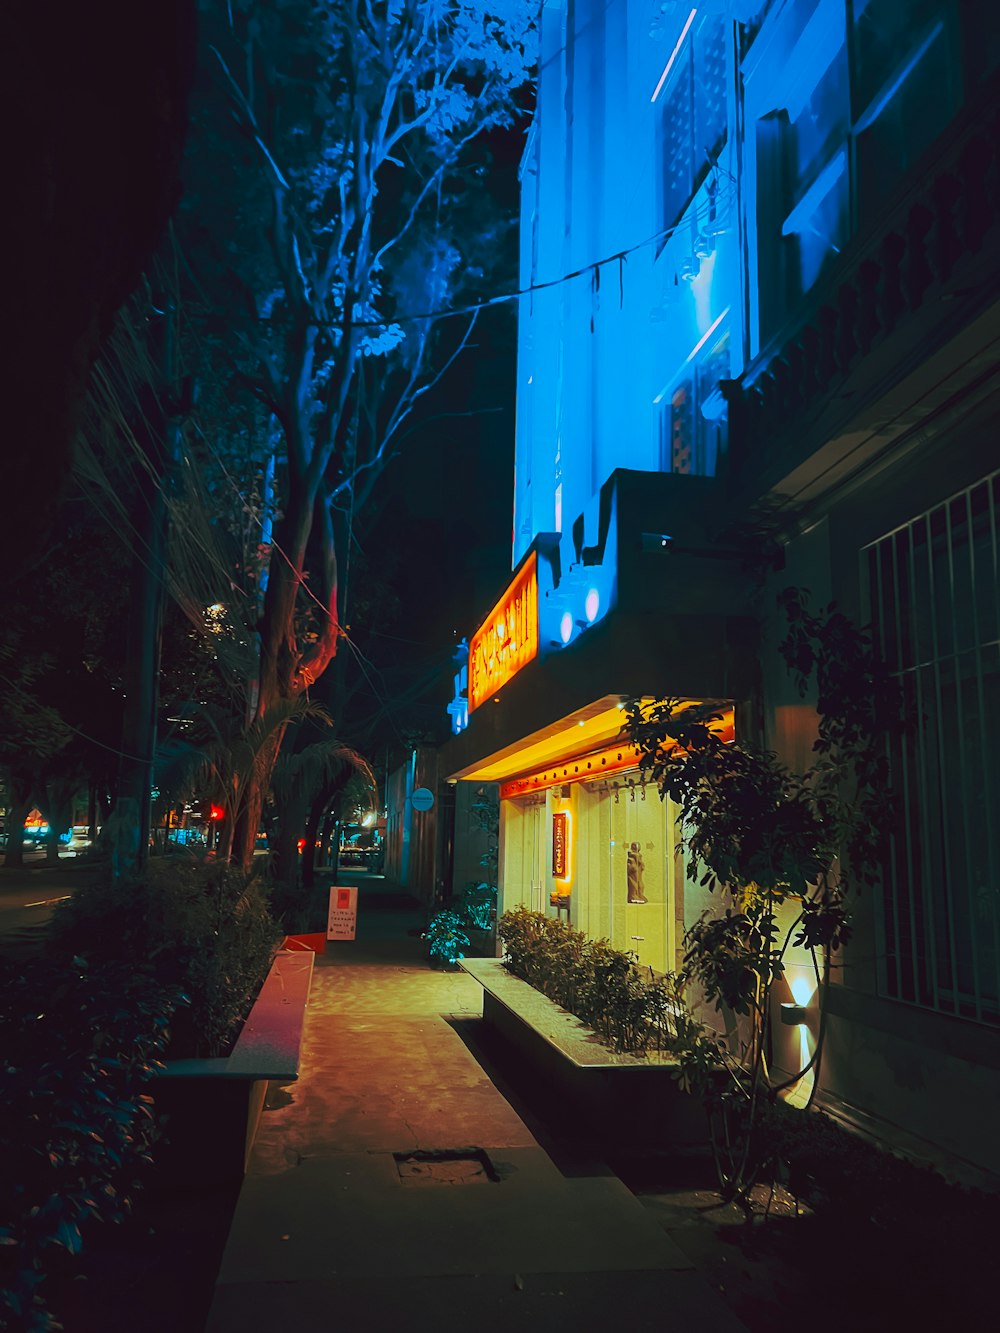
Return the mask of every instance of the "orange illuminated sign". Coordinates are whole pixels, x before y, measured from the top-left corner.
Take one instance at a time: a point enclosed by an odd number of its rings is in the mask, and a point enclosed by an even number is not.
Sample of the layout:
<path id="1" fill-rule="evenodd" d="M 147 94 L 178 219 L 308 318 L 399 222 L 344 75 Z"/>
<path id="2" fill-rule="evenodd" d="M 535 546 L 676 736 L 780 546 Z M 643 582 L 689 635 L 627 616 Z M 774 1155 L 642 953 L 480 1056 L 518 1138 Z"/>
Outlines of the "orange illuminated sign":
<path id="1" fill-rule="evenodd" d="M 468 703 L 470 712 L 491 696 L 538 654 L 538 596 L 536 554 L 532 552 L 500 600 L 471 640 L 469 655 Z"/>
<path id="2" fill-rule="evenodd" d="M 552 873 L 555 878 L 565 880 L 568 876 L 568 830 L 569 816 L 567 812 L 561 811 L 553 814 L 552 835 Z"/>

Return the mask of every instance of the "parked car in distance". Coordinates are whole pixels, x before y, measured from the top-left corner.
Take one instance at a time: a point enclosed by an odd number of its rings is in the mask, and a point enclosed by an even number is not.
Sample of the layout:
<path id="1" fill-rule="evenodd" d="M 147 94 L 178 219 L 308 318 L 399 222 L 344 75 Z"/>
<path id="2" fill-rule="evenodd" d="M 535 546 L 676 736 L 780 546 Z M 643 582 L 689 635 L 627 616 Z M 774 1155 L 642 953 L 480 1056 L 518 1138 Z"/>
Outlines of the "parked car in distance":
<path id="1" fill-rule="evenodd" d="M 69 837 L 64 845 L 64 850 L 67 854 L 76 855 L 90 848 L 91 842 L 89 835 L 89 830 L 87 826 L 74 826 L 71 830 Z"/>

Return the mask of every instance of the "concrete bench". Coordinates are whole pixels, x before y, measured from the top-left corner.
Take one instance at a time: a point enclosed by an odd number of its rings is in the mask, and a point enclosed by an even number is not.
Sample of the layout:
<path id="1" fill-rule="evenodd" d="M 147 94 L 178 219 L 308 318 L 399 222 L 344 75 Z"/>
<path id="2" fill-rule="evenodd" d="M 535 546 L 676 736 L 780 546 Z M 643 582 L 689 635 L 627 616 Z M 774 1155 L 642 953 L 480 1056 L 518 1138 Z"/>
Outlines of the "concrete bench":
<path id="1" fill-rule="evenodd" d="M 298 1078 L 302 1032 L 315 960 L 313 951 L 279 951 L 230 1055 L 226 1057 L 171 1060 L 157 1074 L 151 1087 L 157 1112 L 166 1116 L 165 1137 L 153 1154 L 159 1174 L 165 1178 L 181 1175 L 209 1182 L 237 1177 L 245 1171 L 261 1116 L 268 1082 L 290 1083 Z"/>

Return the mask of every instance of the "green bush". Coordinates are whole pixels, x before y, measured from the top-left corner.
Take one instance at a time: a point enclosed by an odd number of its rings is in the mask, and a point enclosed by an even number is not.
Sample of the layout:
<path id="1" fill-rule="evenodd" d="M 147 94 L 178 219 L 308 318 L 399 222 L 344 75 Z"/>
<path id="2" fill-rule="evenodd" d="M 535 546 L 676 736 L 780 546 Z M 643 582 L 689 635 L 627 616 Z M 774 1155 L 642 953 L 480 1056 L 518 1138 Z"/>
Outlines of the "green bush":
<path id="1" fill-rule="evenodd" d="M 48 1270 L 80 1251 L 91 1222 L 119 1223 L 127 1214 L 157 1133 L 145 1087 L 166 1048 L 169 1017 L 181 1001 L 179 993 L 160 986 L 147 970 L 119 962 L 92 968 L 80 957 L 69 961 L 38 959 L 17 970 L 8 963 L 0 973 L 0 1024 L 5 1038 L 0 1065 L 0 1326 L 35 1333 L 59 1327 L 46 1304 L 43 1287 Z"/>
<path id="2" fill-rule="evenodd" d="M 454 968 L 460 959 L 464 957 L 464 949 L 469 948 L 470 940 L 463 927 L 464 923 L 462 917 L 450 910 L 444 910 L 432 918 L 422 937 L 428 941 L 429 953 L 432 964 Z"/>
<path id="3" fill-rule="evenodd" d="M 206 862 L 181 854 L 153 859 L 142 879 L 115 883 L 109 876 L 79 891 L 57 911 L 51 932 L 56 956 L 131 963 L 148 969 L 160 985 L 182 991 L 190 1001 L 175 1021 L 169 1056 L 223 1055 L 234 1040 L 267 974 L 280 934 L 271 917 L 260 883 L 223 862 Z"/>
<path id="4" fill-rule="evenodd" d="M 497 925 L 507 969 L 592 1027 L 606 1044 L 619 1053 L 646 1054 L 650 1051 L 678 1051 L 686 1016 L 679 979 L 671 975 L 659 977 L 639 970 L 635 954 L 615 950 L 604 940 L 593 940 L 572 929 L 567 923 L 521 908 L 504 914 Z"/>
<path id="5" fill-rule="evenodd" d="M 496 886 L 486 882 L 469 882 L 461 893 L 452 900 L 452 907 L 460 916 L 468 928 L 486 931 L 493 930 L 496 918 L 497 890 Z"/>

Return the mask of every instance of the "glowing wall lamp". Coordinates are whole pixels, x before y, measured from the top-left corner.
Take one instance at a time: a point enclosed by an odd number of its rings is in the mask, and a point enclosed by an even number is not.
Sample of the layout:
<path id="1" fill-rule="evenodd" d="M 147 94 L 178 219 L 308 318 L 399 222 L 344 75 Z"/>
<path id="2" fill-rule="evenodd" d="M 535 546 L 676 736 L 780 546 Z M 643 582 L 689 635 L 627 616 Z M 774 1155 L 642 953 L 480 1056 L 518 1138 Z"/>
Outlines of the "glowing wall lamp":
<path id="1" fill-rule="evenodd" d="M 810 1004 L 815 994 L 815 989 L 810 980 L 803 976 L 797 975 L 789 982 L 793 998 L 791 1002 L 783 1002 L 780 1007 L 781 1011 L 781 1023 L 790 1026 L 798 1026 L 807 1022 Z"/>
<path id="2" fill-rule="evenodd" d="M 780 1006 L 780 1020 L 783 1025 L 796 1026 L 806 1023 L 807 1018 L 807 1011 L 806 1006 L 792 1002 L 782 1002 Z"/>

